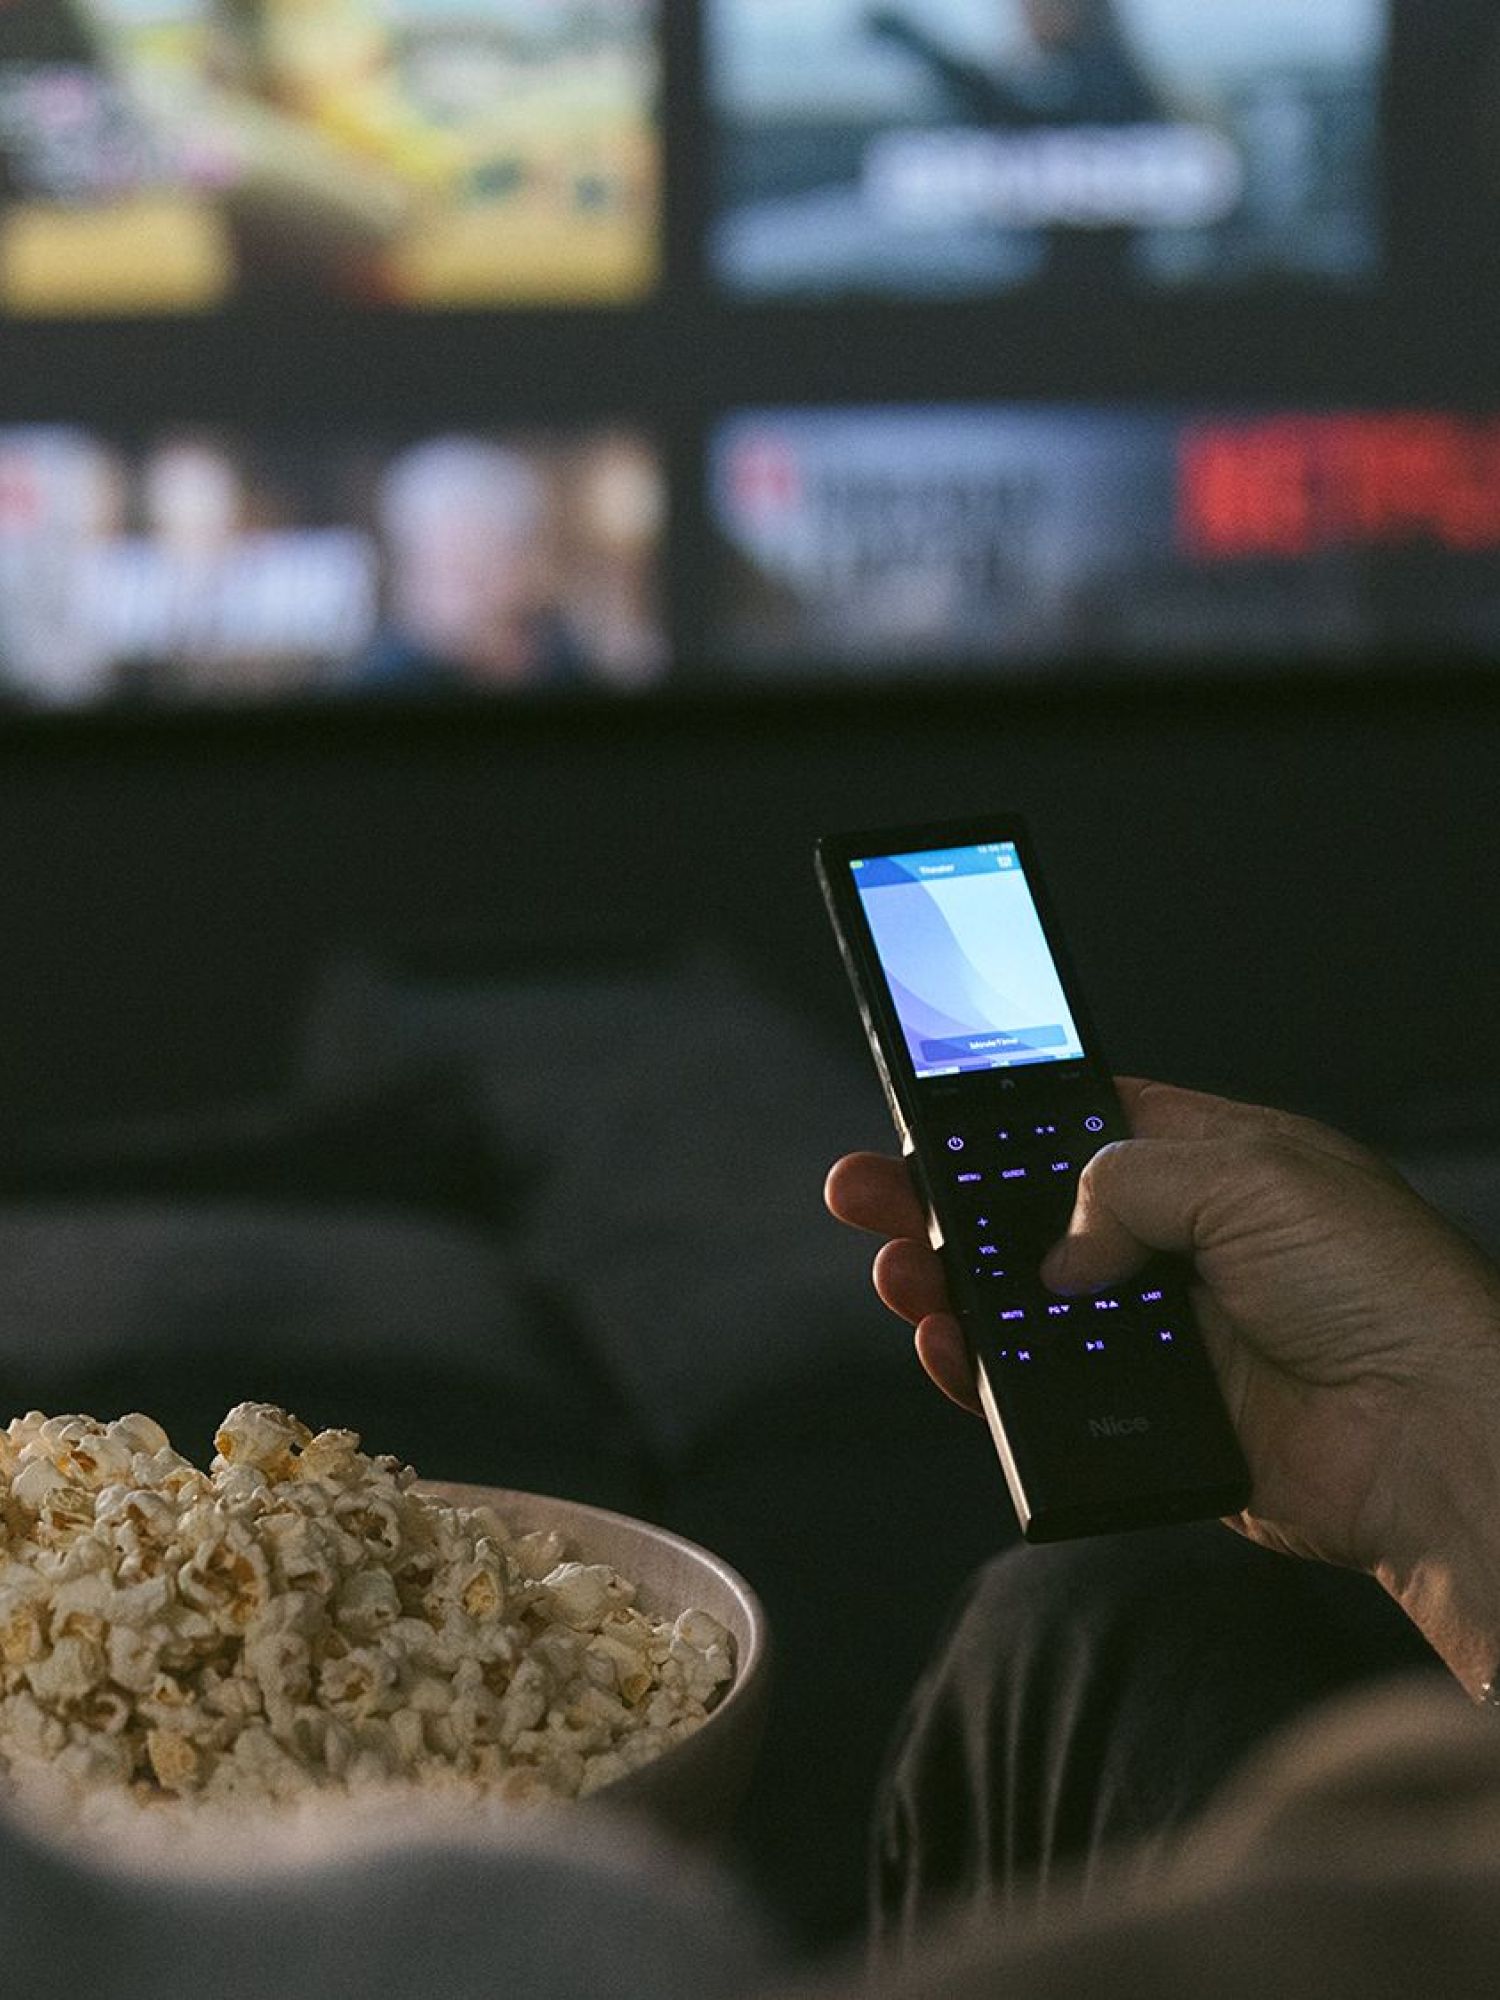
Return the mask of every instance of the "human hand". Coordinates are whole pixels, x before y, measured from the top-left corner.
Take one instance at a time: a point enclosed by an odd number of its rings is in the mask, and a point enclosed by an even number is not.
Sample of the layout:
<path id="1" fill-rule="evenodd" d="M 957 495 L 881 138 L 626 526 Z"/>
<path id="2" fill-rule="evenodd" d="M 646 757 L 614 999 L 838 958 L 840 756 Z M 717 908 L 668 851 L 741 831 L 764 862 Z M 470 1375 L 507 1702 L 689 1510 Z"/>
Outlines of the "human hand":
<path id="1" fill-rule="evenodd" d="M 1103 1149 L 1085 1168 L 1068 1233 L 1043 1264 L 1043 1278 L 1058 1291 L 1082 1292 L 1122 1281 L 1152 1250 L 1174 1251 L 1194 1260 L 1196 1312 L 1253 1476 L 1251 1503 L 1232 1525 L 1270 1548 L 1373 1571 L 1423 1625 L 1452 1623 L 1452 1607 L 1434 1610 L 1434 1563 L 1452 1564 L 1476 1513 L 1500 1514 L 1500 1273 L 1368 1150 L 1309 1119 L 1128 1079 L 1120 1091 L 1134 1138 Z M 917 1198 L 901 1161 L 861 1153 L 837 1162 L 827 1181 L 827 1204 L 839 1218 L 890 1237 L 875 1259 L 875 1286 L 887 1305 L 915 1325 L 922 1364 L 949 1396 L 977 1408 L 969 1365 Z M 1471 1547 L 1464 1568 L 1494 1570 L 1493 1620 L 1500 1620 L 1500 1522 L 1494 1559 Z"/>

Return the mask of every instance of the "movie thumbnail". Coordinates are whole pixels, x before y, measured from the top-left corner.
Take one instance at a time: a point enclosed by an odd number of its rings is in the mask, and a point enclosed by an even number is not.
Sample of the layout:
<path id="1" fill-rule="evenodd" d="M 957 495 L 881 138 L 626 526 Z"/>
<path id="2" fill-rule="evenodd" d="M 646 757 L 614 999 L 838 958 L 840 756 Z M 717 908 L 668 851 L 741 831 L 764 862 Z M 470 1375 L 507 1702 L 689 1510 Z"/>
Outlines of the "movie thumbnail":
<path id="1" fill-rule="evenodd" d="M 0 698 L 21 705 L 224 702 L 297 698 L 441 699 L 581 688 L 628 689 L 653 683 L 665 669 L 666 647 L 656 600 L 664 498 L 656 455 L 633 433 L 435 435 L 396 446 L 353 439 L 263 439 L 186 429 L 129 442 L 74 428 L 0 428 Z"/>
<path id="2" fill-rule="evenodd" d="M 744 672 L 891 678 L 911 671 L 1172 671 L 1419 654 L 1435 646 L 1489 648 L 1500 635 L 1500 419 L 1422 411 L 983 407 L 746 411 L 723 424 L 713 448 L 711 502 L 718 543 L 717 632 L 722 657 Z"/>
<path id="3" fill-rule="evenodd" d="M 635 300 L 658 274 L 659 82 L 653 0 L 477 0 L 445 9 L 421 0 L 159 0 L 9 0 L 0 7 L 0 312 L 44 315 L 207 310 L 249 295 L 325 297 L 410 308 Z"/>
<path id="4" fill-rule="evenodd" d="M 1288 280 L 1347 285 L 1377 277 L 1380 251 L 1380 97 L 1388 31 L 1382 0 L 895 0 L 708 0 L 708 70 L 717 137 L 712 263 L 726 288 L 746 297 L 974 298 L 1036 286 L 1100 295 L 1127 287 L 1228 286 Z"/>

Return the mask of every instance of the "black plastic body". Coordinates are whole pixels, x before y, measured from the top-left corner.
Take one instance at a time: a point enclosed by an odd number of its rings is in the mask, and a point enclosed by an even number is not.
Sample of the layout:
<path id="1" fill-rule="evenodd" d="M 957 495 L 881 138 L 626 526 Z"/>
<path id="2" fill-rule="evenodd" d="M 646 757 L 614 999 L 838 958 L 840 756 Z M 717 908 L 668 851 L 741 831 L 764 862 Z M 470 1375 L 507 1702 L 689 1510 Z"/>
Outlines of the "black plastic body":
<path id="1" fill-rule="evenodd" d="M 1080 1298 L 1062 1299 L 1042 1285 L 1037 1268 L 1071 1214 L 1079 1174 L 1094 1150 L 1129 1134 L 1023 825 L 1014 815 L 826 836 L 817 846 L 818 875 L 909 1168 L 922 1199 L 974 1366 L 978 1390 L 1026 1540 L 1047 1541 L 1233 1513 L 1247 1504 L 1250 1478 L 1193 1316 L 1183 1266 L 1157 1258 L 1124 1286 Z M 1014 842 L 1084 1051 L 1082 1060 L 1042 1061 L 936 1076 L 917 1076 L 849 866 L 852 860 L 991 843 Z"/>

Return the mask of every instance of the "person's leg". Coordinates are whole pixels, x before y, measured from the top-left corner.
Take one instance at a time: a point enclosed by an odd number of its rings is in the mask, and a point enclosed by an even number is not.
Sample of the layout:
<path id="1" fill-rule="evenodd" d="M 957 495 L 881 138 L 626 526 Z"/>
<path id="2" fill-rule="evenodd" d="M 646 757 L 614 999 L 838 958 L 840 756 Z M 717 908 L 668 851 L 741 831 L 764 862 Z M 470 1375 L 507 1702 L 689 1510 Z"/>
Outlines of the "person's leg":
<path id="1" fill-rule="evenodd" d="M 908 1707 L 886 1768 L 872 1845 L 872 1917 L 876 1950 L 897 1952 L 939 1911 L 967 1903 L 1019 1911 L 1034 1904 L 1061 1873 L 1074 1880 L 1127 1842 L 1142 1853 L 1178 1835 L 1243 1757 L 1290 1716 L 1353 1684 L 1415 1666 L 1441 1665 L 1403 1615 L 1369 1578 L 1269 1554 L 1214 1523 L 1048 1547 L 1014 1549 L 982 1570 Z"/>

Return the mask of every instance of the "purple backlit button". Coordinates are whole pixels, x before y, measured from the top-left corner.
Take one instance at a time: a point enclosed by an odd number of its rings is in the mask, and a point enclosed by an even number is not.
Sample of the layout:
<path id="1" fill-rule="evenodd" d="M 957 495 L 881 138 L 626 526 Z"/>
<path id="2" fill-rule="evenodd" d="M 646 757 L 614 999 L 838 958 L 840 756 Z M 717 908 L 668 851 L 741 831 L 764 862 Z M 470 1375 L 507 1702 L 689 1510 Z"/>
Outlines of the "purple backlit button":
<path id="1" fill-rule="evenodd" d="M 948 1137 L 946 1143 L 949 1150 L 955 1152 L 963 1151 L 966 1142 L 961 1135 L 953 1135 Z"/>
<path id="2" fill-rule="evenodd" d="M 1091 1114 L 1084 1119 L 1084 1127 L 1088 1132 L 1096 1134 L 1103 1131 L 1105 1124 L 1104 1118 L 1096 1114 Z"/>

